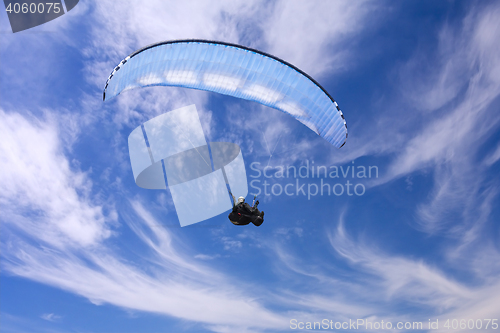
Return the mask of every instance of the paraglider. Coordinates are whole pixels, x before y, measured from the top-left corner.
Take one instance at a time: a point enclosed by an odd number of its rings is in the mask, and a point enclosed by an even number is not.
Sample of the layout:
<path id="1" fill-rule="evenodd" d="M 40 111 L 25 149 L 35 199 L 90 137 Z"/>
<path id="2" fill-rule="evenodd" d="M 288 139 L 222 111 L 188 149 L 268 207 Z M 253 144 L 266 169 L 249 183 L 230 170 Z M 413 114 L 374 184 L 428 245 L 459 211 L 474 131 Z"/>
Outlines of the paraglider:
<path id="1" fill-rule="evenodd" d="M 129 89 L 152 86 L 175 86 L 209 91 L 257 102 L 282 111 L 293 117 L 339 149 L 345 144 L 347 137 L 347 129 L 345 119 L 337 103 L 319 83 L 298 68 L 276 57 L 263 52 L 236 44 L 203 40 L 174 40 L 149 45 L 133 53 L 120 62 L 111 73 L 106 83 L 103 94 L 103 100 L 108 100 Z"/>
<path id="2" fill-rule="evenodd" d="M 299 69 L 285 61 L 261 51 L 235 44 L 203 40 L 174 40 L 149 45 L 129 55 L 116 66 L 108 78 L 103 93 L 103 101 L 108 100 L 129 89 L 152 86 L 168 86 L 183 87 L 214 92 L 256 102 L 279 110 L 291 116 L 337 148 L 343 147 L 347 138 L 347 128 L 344 116 L 337 103 L 319 83 Z M 143 139 L 139 127 L 132 142 L 129 137 L 129 151 L 140 157 L 135 164 L 140 166 L 139 171 L 133 173 L 137 184 L 143 188 L 144 179 L 148 180 L 146 188 L 165 188 L 165 183 L 161 184 L 161 163 L 175 159 L 171 156 L 157 156 L 148 143 L 147 134 L 149 121 L 143 125 Z M 225 167 L 212 165 L 211 170 L 195 170 L 200 179 L 204 179 L 215 173 L 212 180 L 218 184 L 224 180 L 230 194 L 231 182 L 238 183 L 239 195 L 247 195 L 248 191 L 242 156 L 238 146 L 237 150 L 230 147 L 230 153 L 222 158 L 227 162 L 236 159 Z M 252 223 L 258 226 L 263 222 L 263 213 L 257 209 L 258 201 L 252 207 L 243 201 L 236 203 L 233 195 L 233 211 L 228 215 L 233 224 L 242 225 Z M 207 145 L 201 139 L 197 145 L 188 140 L 194 153 L 199 155 L 207 163 L 207 156 L 214 153 L 214 149 L 198 149 Z M 174 181 L 173 185 L 187 188 L 196 182 L 191 175 L 182 177 L 183 183 Z M 181 226 L 198 222 L 200 218 L 192 216 L 186 205 L 183 215 L 189 216 L 184 225 L 178 210 Z M 245 174 L 244 181 L 231 176 L 228 171 L 235 162 L 243 167 L 232 168 L 241 174 Z M 211 216 L 230 204 L 219 201 L 217 208 L 209 207 Z M 130 142 L 135 145 L 134 151 L 130 150 Z M 211 198 L 205 197 L 206 202 L 210 202 Z M 163 141 L 161 147 L 167 147 Z M 225 147 L 221 152 L 229 151 Z M 185 156 L 192 154 L 186 151 Z"/>

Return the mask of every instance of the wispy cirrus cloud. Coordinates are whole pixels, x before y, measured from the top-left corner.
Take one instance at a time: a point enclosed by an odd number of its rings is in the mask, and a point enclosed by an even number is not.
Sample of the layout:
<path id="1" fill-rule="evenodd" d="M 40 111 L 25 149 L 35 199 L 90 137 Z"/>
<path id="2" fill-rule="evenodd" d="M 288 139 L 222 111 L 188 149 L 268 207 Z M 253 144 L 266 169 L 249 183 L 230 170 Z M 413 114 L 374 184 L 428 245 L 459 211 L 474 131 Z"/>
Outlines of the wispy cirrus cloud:
<path id="1" fill-rule="evenodd" d="M 382 178 L 373 184 L 386 183 L 416 171 L 425 170 L 440 165 L 463 161 L 467 157 L 475 157 L 472 152 L 476 151 L 495 130 L 498 126 L 499 119 L 494 111 L 494 102 L 498 96 L 498 45 L 495 41 L 499 34 L 498 24 L 493 18 L 498 11 L 498 4 L 490 3 L 482 5 L 470 5 L 465 16 L 460 19 L 444 23 L 436 33 L 435 44 L 430 45 L 427 40 L 417 47 L 409 59 L 396 63 L 389 73 L 395 82 L 392 93 L 384 92 L 385 96 L 374 96 L 365 106 L 374 112 L 363 112 L 362 118 L 350 120 L 348 109 L 346 113 L 350 134 L 346 148 L 340 156 L 332 156 L 332 162 L 341 163 L 366 156 L 386 157 L 390 159 L 389 168 Z"/>
<path id="2" fill-rule="evenodd" d="M 445 233 L 461 242 L 460 251 L 476 246 L 476 242 L 484 233 L 485 226 L 491 223 L 490 214 L 498 195 L 498 180 L 491 176 L 499 151 L 489 148 L 500 123 L 500 118 L 495 110 L 495 104 L 500 95 L 500 84 L 497 73 L 500 66 L 499 47 L 496 41 L 500 35 L 500 26 L 494 18 L 500 11 L 498 4 L 490 3 L 483 6 L 470 6 L 469 11 L 462 20 L 446 23 L 440 29 L 436 43 L 437 52 L 423 46 L 404 64 L 398 67 L 394 73 L 400 77 L 398 89 L 402 93 L 399 100 L 396 95 L 393 101 L 394 107 L 386 107 L 377 117 L 376 122 L 357 123 L 358 136 L 349 139 L 349 151 L 335 160 L 342 162 L 364 156 L 379 157 L 389 160 L 389 164 L 381 169 L 381 178 L 370 180 L 369 185 L 374 186 L 385 184 L 411 175 L 432 174 L 433 187 L 427 199 L 416 205 L 417 218 L 413 227 L 430 234 Z M 402 107 L 405 111 L 405 118 L 401 117 Z M 483 160 L 484 150 L 488 152 Z"/>
<path id="3" fill-rule="evenodd" d="M 57 321 L 62 318 L 62 317 L 53 313 L 45 313 L 40 316 L 40 318 L 41 318 L 48 321 Z"/>
<path id="4" fill-rule="evenodd" d="M 371 288 L 381 291 L 380 295 L 386 299 L 402 299 L 408 302 L 431 306 L 441 310 L 445 310 L 453 307 L 461 302 L 471 299 L 474 293 L 466 286 L 446 276 L 443 272 L 422 260 L 414 260 L 388 254 L 369 246 L 352 241 L 347 234 L 341 220 L 335 233 L 329 235 L 331 245 L 338 253 L 353 265 L 362 269 L 366 273 L 375 275 Z"/>
<path id="5" fill-rule="evenodd" d="M 197 322 L 216 331 L 224 327 L 234 330 L 274 328 L 283 327 L 283 315 L 268 310 L 250 294 L 232 283 L 230 277 L 193 259 L 194 254 L 184 248 L 181 241 L 170 234 L 141 203 L 134 201 L 130 202 L 132 209 L 121 214 L 131 229 L 146 247 L 149 258 L 138 265 L 130 265 L 121 255 L 107 246 L 107 240 L 116 236 L 110 228 L 116 218 L 113 214 L 104 215 L 102 207 L 93 202 L 90 181 L 85 173 L 70 168 L 70 164 L 62 151 L 57 125 L 47 120 L 28 119 L 18 114 L 2 112 L 2 135 L 9 139 L 1 145 L 2 189 L 1 199 L 3 232 L 2 245 L 4 271 L 52 286 L 86 297 L 96 304 L 106 303 L 129 309 L 158 313 Z M 55 315 L 46 314 L 44 320 L 56 320 Z M 262 319 L 258 323 L 253 320 L 255 315 Z M 235 245 L 228 241 L 229 246 Z"/>
<path id="6" fill-rule="evenodd" d="M 70 251 L 53 251 L 49 249 L 41 249 L 24 242 L 11 242 L 6 269 L 12 273 L 65 290 L 90 299 L 95 304 L 111 304 L 124 308 L 161 314 L 195 322 L 214 331 L 234 330 L 243 331 L 247 330 L 278 329 L 285 326 L 285 319 L 282 315 L 268 310 L 249 293 L 232 283 L 230 277 L 188 258 L 186 253 L 178 253 L 168 232 L 160 226 L 157 221 L 150 221 L 151 217 L 139 203 L 133 203 L 137 216 L 128 222 L 136 224 L 134 230 L 152 252 L 152 257 L 140 265 L 146 269 L 130 264 L 105 247 L 101 247 L 90 252 Z M 149 222 L 154 222 L 153 229 L 149 227 Z M 143 236 L 146 232 L 152 234 L 148 237 Z M 261 318 L 256 323 L 254 317 Z"/>
<path id="7" fill-rule="evenodd" d="M 357 240 L 345 230 L 345 215 L 341 214 L 336 229 L 327 232 L 330 245 L 334 251 L 331 256 L 305 259 L 297 255 L 298 249 L 293 249 L 281 242 L 267 247 L 272 249 L 277 259 L 275 266 L 278 275 L 295 281 L 296 287 L 273 296 L 277 299 L 287 299 L 291 308 L 297 308 L 295 316 L 307 320 L 316 321 L 324 317 L 342 321 L 351 318 L 357 318 L 369 321 L 407 321 L 426 320 L 430 317 L 444 322 L 446 318 L 482 318 L 495 318 L 500 314 L 497 305 L 500 301 L 497 291 L 500 286 L 497 277 L 498 272 L 489 270 L 490 261 L 499 256 L 497 251 L 488 255 L 488 260 L 480 261 L 479 256 L 474 260 L 462 262 L 464 271 L 482 268 L 484 279 L 480 284 L 470 285 L 455 279 L 452 274 L 446 273 L 447 269 L 434 263 L 435 258 L 415 258 L 384 251 L 382 245 L 373 241 L 367 242 L 361 238 Z M 413 315 L 408 317 L 409 307 Z"/>
<path id="8" fill-rule="evenodd" d="M 488 219 L 493 201 L 498 197 L 498 182 L 487 177 L 490 170 L 491 161 L 495 161 L 495 151 L 483 165 L 478 159 L 478 152 L 497 129 L 500 119 L 494 109 L 494 102 L 500 95 L 500 82 L 496 74 L 500 66 L 499 47 L 494 36 L 500 36 L 500 24 L 493 17 L 500 12 L 500 7 L 495 3 L 484 8 L 472 10 L 464 20 L 459 34 L 446 27 L 442 30 L 440 42 L 446 45 L 437 57 L 440 61 L 434 71 L 440 78 L 427 85 L 427 93 L 419 94 L 420 100 L 432 99 L 434 95 L 446 96 L 451 86 L 440 83 L 448 81 L 453 74 L 452 81 L 464 89 L 459 95 L 459 89 L 453 89 L 453 96 L 446 97 L 446 101 L 437 103 L 434 108 L 443 106 L 444 110 L 424 123 L 422 130 L 409 139 L 407 143 L 391 164 L 383 182 L 420 170 L 431 168 L 434 172 L 434 186 L 429 201 L 421 204 L 418 209 L 420 228 L 431 233 L 442 230 L 446 226 L 453 235 L 463 235 L 463 242 L 472 243 L 480 233 L 480 228 Z M 456 217 L 463 221 L 461 225 L 450 226 L 451 219 L 446 218 L 453 212 L 460 212 Z"/>
<path id="9" fill-rule="evenodd" d="M 32 117 L 30 120 L 16 113 L 10 113 L 0 110 L 2 139 L 0 145 L 0 160 L 2 172 L 0 176 L 0 203 L 2 207 L 2 219 L 11 226 L 52 245 L 62 247 L 77 244 L 81 246 L 92 246 L 109 237 L 112 233 L 111 226 L 113 219 L 116 219 L 116 213 L 112 211 L 106 216 L 102 203 L 96 202 L 92 197 L 92 183 L 85 173 L 74 169 L 65 156 L 59 136 L 58 126 L 55 120 L 42 121 Z"/>
<path id="10" fill-rule="evenodd" d="M 357 65 L 354 59 L 348 56 L 353 56 L 346 45 L 371 25 L 378 16 L 376 12 L 377 6 L 372 1 L 344 2 L 303 2 L 277 1 L 268 12 L 268 18 L 259 23 L 263 27 L 262 36 L 266 43 L 265 48 L 272 54 L 276 55 L 298 67 L 314 77 L 321 77 L 327 73 L 331 76 L 338 72 Z"/>

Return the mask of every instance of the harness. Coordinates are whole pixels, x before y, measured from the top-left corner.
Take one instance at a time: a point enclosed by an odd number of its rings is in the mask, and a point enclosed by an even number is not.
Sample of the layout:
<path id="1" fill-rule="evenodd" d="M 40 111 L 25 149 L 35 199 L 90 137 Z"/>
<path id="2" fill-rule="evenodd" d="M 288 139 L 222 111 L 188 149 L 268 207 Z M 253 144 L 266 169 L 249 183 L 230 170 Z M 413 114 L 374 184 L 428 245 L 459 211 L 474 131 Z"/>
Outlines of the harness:
<path id="1" fill-rule="evenodd" d="M 259 226 L 262 222 L 258 223 L 258 219 L 261 219 L 263 222 L 262 218 L 256 215 L 248 214 L 245 213 L 246 209 L 243 209 L 242 204 L 244 203 L 239 203 L 239 204 L 233 207 L 233 211 L 228 215 L 229 220 L 235 225 L 246 225 L 250 223 L 254 223 L 255 224 L 257 222 Z M 240 212 L 243 211 L 243 213 Z"/>
<path id="2" fill-rule="evenodd" d="M 242 213 L 236 212 L 231 212 L 228 216 L 229 220 L 235 225 L 245 225 L 239 222 L 243 219 L 242 218 L 248 217 L 245 215 L 240 214 Z"/>

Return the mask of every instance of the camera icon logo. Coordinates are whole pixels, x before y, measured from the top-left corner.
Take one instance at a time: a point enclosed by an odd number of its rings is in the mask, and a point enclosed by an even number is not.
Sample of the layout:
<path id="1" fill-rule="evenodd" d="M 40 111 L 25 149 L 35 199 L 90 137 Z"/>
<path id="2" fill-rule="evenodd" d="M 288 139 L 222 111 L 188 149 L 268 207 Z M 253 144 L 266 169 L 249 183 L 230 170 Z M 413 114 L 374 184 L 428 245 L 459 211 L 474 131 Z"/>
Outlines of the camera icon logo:
<path id="1" fill-rule="evenodd" d="M 161 115 L 149 120 L 132 131 L 128 139 L 129 153 L 135 181 L 138 186 L 147 189 L 165 189 L 169 187 L 181 227 L 204 221 L 232 209 L 231 192 L 238 196 L 246 196 L 248 192 L 247 177 L 241 149 L 237 144 L 226 142 L 213 142 L 207 143 L 195 105 L 191 105 Z"/>

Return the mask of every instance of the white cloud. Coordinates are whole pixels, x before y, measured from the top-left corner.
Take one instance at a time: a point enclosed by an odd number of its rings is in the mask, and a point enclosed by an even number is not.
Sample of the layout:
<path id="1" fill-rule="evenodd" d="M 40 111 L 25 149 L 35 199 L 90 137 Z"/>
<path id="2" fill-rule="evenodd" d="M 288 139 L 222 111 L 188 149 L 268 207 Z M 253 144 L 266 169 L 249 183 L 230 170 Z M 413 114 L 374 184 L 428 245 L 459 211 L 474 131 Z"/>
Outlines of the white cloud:
<path id="1" fill-rule="evenodd" d="M 103 208 L 91 201 L 92 185 L 86 174 L 72 169 L 64 153 L 56 122 L 29 119 L 18 114 L 1 111 L 0 131 L 2 138 L 0 145 L 1 187 L 0 196 L 2 211 L 2 222 L 11 227 L 2 229 L 10 235 L 2 239 L 3 268 L 10 273 L 43 283 L 86 297 L 96 304 L 108 303 L 124 308 L 159 313 L 196 322 L 216 331 L 223 326 L 235 331 L 283 327 L 285 321 L 281 315 L 268 310 L 249 293 L 234 285 L 229 277 L 199 263 L 177 240 L 137 201 L 131 202 L 132 212 L 122 212 L 122 216 L 150 252 L 149 259 L 141 264 L 149 268 L 144 270 L 128 263 L 116 252 L 107 248 L 105 240 L 113 235 L 108 225 L 114 221 L 102 213 Z M 44 320 L 53 321 L 59 319 L 58 315 L 48 313 L 41 316 Z M 238 246 L 227 239 L 226 246 Z M 258 323 L 253 320 L 256 315 L 261 319 Z"/>
<path id="2" fill-rule="evenodd" d="M 353 241 L 347 234 L 341 218 L 340 222 L 335 233 L 329 235 L 331 245 L 338 253 L 364 274 L 373 275 L 364 280 L 370 292 L 365 295 L 369 297 L 377 297 L 394 302 L 402 300 L 408 303 L 415 303 L 426 307 L 430 314 L 443 313 L 439 318 L 455 318 L 454 315 L 458 314 L 467 315 L 462 318 L 487 318 L 493 314 L 498 315 L 500 309 L 490 308 L 486 305 L 499 304 L 500 300 L 499 294 L 491 291 L 500 287 L 497 277 L 497 272 L 486 269 L 492 262 L 481 262 L 481 275 L 485 278 L 482 284 L 474 286 L 468 286 L 453 279 L 437 266 L 424 261 L 406 258 L 385 253 L 376 247 Z M 462 257 L 455 265 L 462 265 L 461 269 L 468 271 L 477 264 L 474 259 L 466 262 Z M 494 255 L 488 257 L 495 262 L 495 258 L 500 255 L 496 250 Z"/>
<path id="3" fill-rule="evenodd" d="M 302 237 L 303 235 L 303 228 L 297 227 L 292 227 L 290 228 L 279 228 L 274 231 L 277 236 L 280 236 L 285 238 L 288 240 L 295 236 L 296 237 Z"/>
<path id="4" fill-rule="evenodd" d="M 493 152 L 488 156 L 485 158 L 484 163 L 489 166 L 493 165 L 494 164 L 499 160 L 500 160 L 500 144 L 499 144 L 494 152 Z"/>
<path id="5" fill-rule="evenodd" d="M 500 34 L 498 23 L 492 17 L 499 12 L 497 3 L 484 6 L 472 6 L 463 21 L 446 23 L 438 33 L 438 40 L 435 51 L 430 47 L 422 47 L 403 65 L 396 64 L 388 74 L 397 79 L 394 87 L 396 94 L 385 91 L 383 96 L 377 96 L 368 102 L 373 111 L 357 118 L 347 110 L 346 116 L 349 133 L 347 144 L 340 154 L 330 156 L 331 163 L 343 163 L 364 156 L 387 156 L 392 159 L 389 170 L 373 185 L 389 182 L 417 171 L 432 169 L 436 165 L 451 165 L 456 160 L 462 163 L 467 157 L 474 158 L 474 154 L 488 136 L 496 130 L 499 122 L 492 103 L 499 94 L 499 85 L 495 75 L 500 65 L 498 43 L 494 42 Z"/>
<path id="6" fill-rule="evenodd" d="M 15 113 L 7 113 L 0 109 L 1 118 L 0 129 L 2 136 L 0 143 L 0 203 L 4 220 L 11 225 L 22 230 L 29 235 L 56 246 L 68 246 L 75 243 L 81 246 L 96 245 L 111 235 L 111 231 L 103 213 L 103 206 L 94 203 L 89 194 L 93 185 L 84 172 L 72 170 L 69 160 L 64 155 L 58 133 L 58 128 L 54 121 L 40 121 L 35 118 L 29 119 Z"/>
<path id="7" fill-rule="evenodd" d="M 413 114 L 408 110 L 410 121 L 396 120 L 385 126 L 386 141 L 381 147 L 395 156 L 381 178 L 372 181 L 372 185 L 384 184 L 416 172 L 425 171 L 433 173 L 434 185 L 428 199 L 417 207 L 418 219 L 416 228 L 430 233 L 445 232 L 462 239 L 462 243 L 473 244 L 482 233 L 482 228 L 488 219 L 491 207 L 498 194 L 496 183 L 485 176 L 491 171 L 489 167 L 496 161 L 496 150 L 482 163 L 477 159 L 486 142 L 498 129 L 500 120 L 493 104 L 500 94 L 500 82 L 495 75 L 500 67 L 500 47 L 493 36 L 500 36 L 500 23 L 492 17 L 500 12 L 499 4 L 490 4 L 484 7 L 472 8 L 458 27 L 445 24 L 440 33 L 437 54 L 431 55 L 427 53 L 415 55 L 402 69 L 404 76 L 414 78 L 415 84 L 403 79 L 401 87 L 409 101 L 408 105 L 416 104 Z M 369 143 L 368 148 L 359 148 L 360 155 L 374 148 Z M 418 112 L 423 108 L 425 112 Z"/>
<path id="8" fill-rule="evenodd" d="M 337 252 L 367 273 L 374 274 L 379 282 L 374 283 L 373 287 L 379 288 L 382 297 L 392 299 L 402 299 L 407 302 L 427 305 L 435 308 L 439 311 L 449 309 L 462 302 L 472 298 L 473 292 L 463 285 L 447 277 L 438 269 L 422 261 L 408 259 L 401 257 L 384 254 L 373 248 L 368 248 L 361 244 L 357 244 L 349 240 L 343 229 L 340 225 L 337 234 L 331 238 L 331 243 Z"/>
<path id="9" fill-rule="evenodd" d="M 470 150 L 494 129 L 499 119 L 493 115 L 489 107 L 492 102 L 500 93 L 500 82 L 492 73 L 496 72 L 500 66 L 499 45 L 492 36 L 500 36 L 500 23 L 492 18 L 492 13 L 500 13 L 500 5 L 491 5 L 480 11 L 472 11 L 466 18 L 458 35 L 448 27 L 443 28 L 439 45 L 446 44 L 445 50 L 440 53 L 437 59 L 441 65 L 433 69 L 440 78 L 425 84 L 429 93 L 421 93 L 413 89 L 419 100 L 429 100 L 429 94 L 447 95 L 440 91 L 440 85 L 450 73 L 462 73 L 466 69 L 466 74 L 458 75 L 451 80 L 461 86 L 469 85 L 466 92 L 462 94 L 465 98 L 455 105 L 449 106 L 443 116 L 437 115 L 430 118 L 423 127 L 422 131 L 408 141 L 405 149 L 394 162 L 389 176 L 394 178 L 407 173 L 434 163 L 461 161 L 459 154 L 465 156 L 471 155 Z M 447 100 L 457 97 L 459 91 L 455 89 L 453 94 Z M 442 102 L 430 109 L 437 109 L 446 102 Z M 416 71 L 407 74 L 418 78 Z"/>
<path id="10" fill-rule="evenodd" d="M 86 297 L 96 304 L 107 303 L 130 309 L 159 313 L 200 323 L 217 330 L 220 325 L 239 331 L 252 328 L 257 329 L 283 327 L 284 320 L 281 315 L 268 310 L 251 295 L 233 284 L 228 276 L 200 264 L 180 242 L 167 232 L 146 208 L 136 201 L 131 202 L 132 212 L 121 212 L 122 216 L 150 252 L 149 259 L 142 264 L 150 267 L 149 274 L 136 265 L 129 264 L 116 253 L 106 247 L 105 239 L 112 235 L 101 207 L 93 204 L 90 199 L 91 183 L 84 173 L 72 171 L 62 148 L 56 124 L 50 121 L 29 120 L 21 115 L 2 111 L 0 156 L 2 170 L 1 187 L 2 221 L 13 227 L 3 231 L 9 233 L 9 237 L 2 239 L 3 266 L 6 271 Z M 241 242 L 225 239 L 225 247 L 241 247 Z M 48 313 L 41 317 L 52 322 L 60 317 L 54 314 Z M 25 238 L 15 230 L 20 229 L 30 237 Z M 258 323 L 252 319 L 257 316 L 261 319 Z"/>
<path id="11" fill-rule="evenodd" d="M 222 237 L 221 239 L 222 241 L 224 246 L 224 250 L 229 250 L 233 251 L 242 248 L 242 243 L 241 241 L 233 240 L 232 238 L 228 237 Z"/>
<path id="12" fill-rule="evenodd" d="M 219 254 L 211 255 L 202 254 L 198 254 L 194 256 L 194 258 L 204 260 L 212 260 L 220 257 L 220 255 Z"/>
<path id="13" fill-rule="evenodd" d="M 269 52 L 296 66 L 314 77 L 323 73 L 331 74 L 338 70 L 355 65 L 349 55 L 348 49 L 344 46 L 346 41 L 365 29 L 369 24 L 369 12 L 374 17 L 375 6 L 366 1 L 351 2 L 347 1 L 324 2 L 278 1 L 273 6 L 267 17 L 261 23 L 264 38 Z"/>
<path id="14" fill-rule="evenodd" d="M 230 328 L 234 331 L 275 329 L 286 326 L 285 318 L 280 314 L 267 309 L 247 290 L 251 290 L 250 285 L 245 288 L 241 283 L 235 284 L 234 279 L 194 260 L 188 250 L 184 249 L 179 239 L 174 238 L 139 202 L 132 202 L 133 212 L 124 213 L 125 219 L 135 233 L 151 251 L 146 260 L 129 264 L 112 251 L 102 246 L 91 251 L 56 251 L 38 248 L 16 238 L 11 241 L 5 266 L 12 273 L 60 288 L 87 298 L 97 305 L 107 303 L 130 309 L 157 313 L 195 322 L 215 331 L 220 327 Z M 258 316 L 259 322 L 254 321 Z"/>
<path id="15" fill-rule="evenodd" d="M 340 221 L 335 231 L 327 232 L 330 243 L 334 251 L 333 256 L 300 256 L 301 249 L 296 247 L 286 247 L 284 243 L 261 240 L 277 259 L 274 264 L 275 271 L 284 279 L 294 281 L 295 286 L 272 296 L 277 300 L 287 301 L 291 309 L 296 308 L 298 317 L 317 321 L 325 315 L 329 318 L 337 320 L 357 318 L 375 321 L 425 321 L 429 318 L 441 320 L 447 318 L 494 318 L 498 316 L 500 308 L 493 306 L 500 303 L 499 293 L 498 270 L 496 263 L 499 253 L 494 247 L 490 247 L 485 251 L 481 250 L 469 256 L 461 256 L 454 262 L 441 261 L 442 256 L 449 253 L 435 253 L 431 258 L 423 259 L 418 257 L 393 254 L 382 249 L 383 245 L 354 239 L 344 228 L 344 214 L 340 214 Z M 458 280 L 448 270 L 449 266 L 468 273 L 477 271 L 479 279 L 477 283 L 467 284 Z M 414 315 L 408 315 L 408 310 L 401 309 L 410 309 Z M 455 248 L 446 242 L 446 247 Z"/>
<path id="16" fill-rule="evenodd" d="M 43 319 L 49 321 L 56 321 L 62 318 L 60 317 L 62 316 L 57 315 L 53 313 L 46 313 L 39 316 Z"/>

